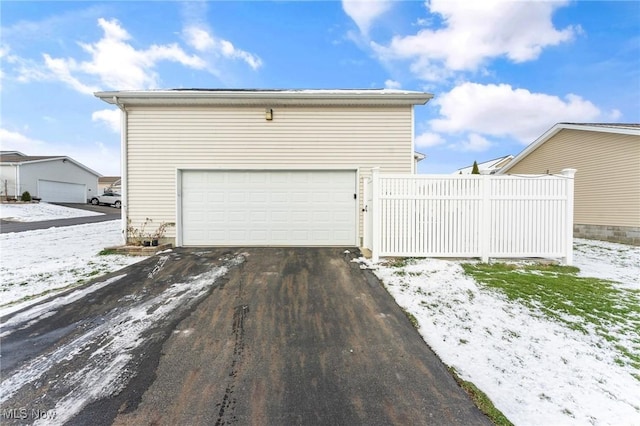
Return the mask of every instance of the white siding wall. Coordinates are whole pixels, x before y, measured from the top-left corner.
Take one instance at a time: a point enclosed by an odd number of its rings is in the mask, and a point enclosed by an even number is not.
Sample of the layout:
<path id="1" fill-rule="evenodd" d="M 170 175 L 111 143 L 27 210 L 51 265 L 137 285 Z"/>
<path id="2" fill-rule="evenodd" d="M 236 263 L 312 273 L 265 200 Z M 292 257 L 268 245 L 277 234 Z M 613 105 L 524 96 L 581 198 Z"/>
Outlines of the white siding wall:
<path id="1" fill-rule="evenodd" d="M 575 196 L 574 223 L 579 224 L 640 227 L 640 137 L 631 135 L 622 135 L 605 132 L 585 131 L 564 129 L 548 140 L 505 173 L 510 174 L 558 173 L 565 168 L 577 168 L 575 179 Z"/>
<path id="2" fill-rule="evenodd" d="M 38 180 L 45 180 L 86 185 L 87 191 L 87 200 L 92 195 L 97 193 L 97 183 L 98 177 L 73 163 L 69 161 L 56 160 L 33 163 L 27 163 L 19 165 L 19 171 L 20 175 L 19 179 L 18 198 L 24 191 L 28 191 L 33 196 L 38 196 Z M 4 192 L 4 179 L 8 179 L 8 190 L 9 194 L 14 195 L 15 183 L 15 168 L 11 166 L 3 166 L 1 178 L 2 180 L 2 192 Z"/>
<path id="3" fill-rule="evenodd" d="M 413 160 L 412 143 L 412 107 L 368 107 L 360 106 L 338 107 L 273 107 L 273 121 L 265 121 L 265 109 L 260 107 L 128 107 L 127 136 L 128 179 L 126 207 L 133 226 L 137 226 L 148 217 L 155 223 L 176 221 L 176 169 L 358 169 L 360 180 L 367 178 L 372 167 L 379 166 L 382 171 L 392 173 L 411 173 Z M 175 237 L 175 229 L 170 227 L 167 237 Z M 362 184 L 360 184 L 360 203 L 362 207 Z"/>
<path id="4" fill-rule="evenodd" d="M 0 166 L 0 193 L 4 196 L 16 196 L 16 167 L 9 165 Z M 5 191 L 5 182 L 6 184 L 6 194 Z"/>

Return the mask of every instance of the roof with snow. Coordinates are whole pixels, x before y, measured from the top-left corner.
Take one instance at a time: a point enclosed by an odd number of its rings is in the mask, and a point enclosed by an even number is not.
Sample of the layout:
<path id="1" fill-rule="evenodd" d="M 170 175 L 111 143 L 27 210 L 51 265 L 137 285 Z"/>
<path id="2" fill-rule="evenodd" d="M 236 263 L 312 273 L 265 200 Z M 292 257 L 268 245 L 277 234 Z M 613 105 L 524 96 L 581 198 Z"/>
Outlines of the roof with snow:
<path id="1" fill-rule="evenodd" d="M 512 155 L 505 156 L 494 159 L 480 163 L 478 163 L 478 168 L 481 174 L 492 174 L 508 163 L 508 162 L 515 157 Z M 471 174 L 472 168 L 473 170 L 473 165 L 471 165 L 457 170 L 452 174 Z"/>
<path id="2" fill-rule="evenodd" d="M 197 104 L 258 105 L 263 106 L 292 105 L 299 104 L 322 105 L 413 105 L 426 104 L 434 95 L 425 92 L 388 89 L 204 89 L 193 88 L 189 89 L 137 90 L 95 92 L 95 96 L 110 104 L 119 105 L 136 105 Z"/>

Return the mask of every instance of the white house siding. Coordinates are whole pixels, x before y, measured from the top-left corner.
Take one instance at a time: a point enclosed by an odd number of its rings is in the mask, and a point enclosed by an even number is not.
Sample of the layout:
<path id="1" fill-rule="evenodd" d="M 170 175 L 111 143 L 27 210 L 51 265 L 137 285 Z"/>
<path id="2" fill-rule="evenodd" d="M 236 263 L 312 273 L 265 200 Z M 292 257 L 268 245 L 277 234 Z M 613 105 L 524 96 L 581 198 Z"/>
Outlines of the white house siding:
<path id="1" fill-rule="evenodd" d="M 640 228 L 640 137 L 632 135 L 625 135 L 603 132 L 563 129 L 540 146 L 507 171 L 508 174 L 529 173 L 558 173 L 564 168 L 574 168 L 578 170 L 575 179 L 575 190 L 574 223 L 581 225 L 598 225 Z"/>
<path id="2" fill-rule="evenodd" d="M 15 197 L 16 193 L 16 167 L 11 165 L 2 165 L 0 168 L 0 192 L 2 196 L 6 196 Z M 6 185 L 6 191 L 4 190 Z"/>
<path id="3" fill-rule="evenodd" d="M 56 182 L 80 184 L 86 185 L 87 192 L 86 199 L 90 199 L 90 196 L 97 193 L 97 186 L 98 176 L 80 167 L 68 160 L 65 163 L 61 158 L 60 160 L 46 161 L 30 163 L 25 163 L 20 165 L 20 192 L 29 191 L 32 196 L 39 195 L 38 188 L 38 180 L 44 180 Z"/>
<path id="4" fill-rule="evenodd" d="M 127 204 L 128 214 L 133 226 L 140 225 L 148 216 L 155 223 L 176 221 L 176 177 L 178 169 L 350 169 L 359 171 L 360 187 L 359 205 L 361 211 L 363 195 L 361 181 L 369 177 L 371 168 L 378 166 L 385 172 L 411 173 L 413 160 L 412 133 L 412 106 L 378 107 L 354 106 L 337 107 L 285 106 L 273 108 L 273 121 L 265 121 L 265 109 L 261 107 L 177 107 L 127 107 Z M 166 237 L 175 238 L 175 229 L 170 229 Z M 360 237 L 363 222 L 360 217 Z"/>

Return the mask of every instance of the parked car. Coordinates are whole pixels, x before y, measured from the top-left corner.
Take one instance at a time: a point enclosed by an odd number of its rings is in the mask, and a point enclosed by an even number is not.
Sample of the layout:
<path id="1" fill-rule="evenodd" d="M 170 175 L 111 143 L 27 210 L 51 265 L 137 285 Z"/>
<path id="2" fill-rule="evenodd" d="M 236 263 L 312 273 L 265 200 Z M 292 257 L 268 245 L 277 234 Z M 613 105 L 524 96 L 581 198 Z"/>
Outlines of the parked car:
<path id="1" fill-rule="evenodd" d="M 101 195 L 96 196 L 92 197 L 90 201 L 92 205 L 111 205 L 117 208 L 121 208 L 121 194 L 113 192 L 106 192 Z"/>

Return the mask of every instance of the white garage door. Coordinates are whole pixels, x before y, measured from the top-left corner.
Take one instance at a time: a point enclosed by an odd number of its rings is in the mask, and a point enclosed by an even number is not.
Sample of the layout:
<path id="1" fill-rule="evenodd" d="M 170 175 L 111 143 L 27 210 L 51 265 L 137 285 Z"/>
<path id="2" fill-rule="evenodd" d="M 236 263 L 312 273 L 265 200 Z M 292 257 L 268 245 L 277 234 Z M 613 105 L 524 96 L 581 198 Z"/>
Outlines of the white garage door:
<path id="1" fill-rule="evenodd" d="M 274 245 L 307 246 L 356 246 L 356 171 L 182 171 L 182 245 Z"/>
<path id="2" fill-rule="evenodd" d="M 38 180 L 38 192 L 39 196 L 43 201 L 54 202 L 79 203 L 86 203 L 87 201 L 85 185 L 81 184 L 69 183 L 44 180 Z"/>

